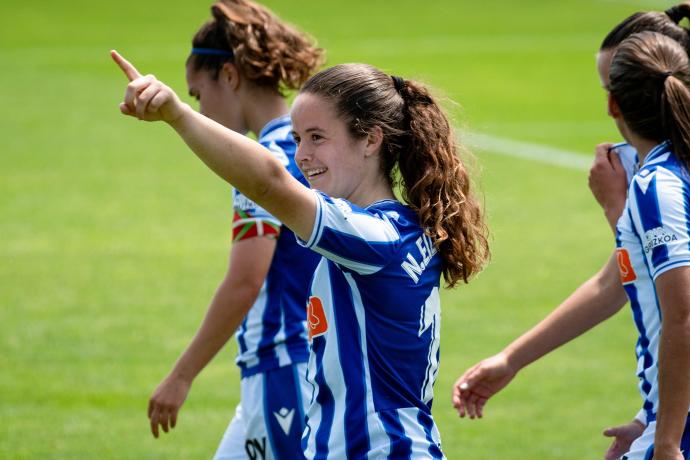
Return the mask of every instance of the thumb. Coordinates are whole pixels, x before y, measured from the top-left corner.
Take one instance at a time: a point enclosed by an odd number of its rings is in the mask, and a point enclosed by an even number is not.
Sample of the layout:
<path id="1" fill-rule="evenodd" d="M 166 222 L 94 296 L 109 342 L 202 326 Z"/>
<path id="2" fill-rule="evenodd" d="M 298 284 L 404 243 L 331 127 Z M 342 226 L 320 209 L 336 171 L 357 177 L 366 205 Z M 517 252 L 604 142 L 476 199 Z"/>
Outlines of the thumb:
<path id="1" fill-rule="evenodd" d="M 617 437 L 620 433 L 621 435 L 621 427 L 611 427 L 609 428 L 608 428 L 603 431 L 603 435 L 606 437 Z"/>

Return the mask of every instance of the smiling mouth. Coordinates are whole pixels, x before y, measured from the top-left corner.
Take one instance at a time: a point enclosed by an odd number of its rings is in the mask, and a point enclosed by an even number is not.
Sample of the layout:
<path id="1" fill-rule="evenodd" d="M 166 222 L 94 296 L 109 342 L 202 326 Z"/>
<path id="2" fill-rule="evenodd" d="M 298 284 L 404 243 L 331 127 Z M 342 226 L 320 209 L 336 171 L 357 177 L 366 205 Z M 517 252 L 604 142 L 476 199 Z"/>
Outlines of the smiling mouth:
<path id="1" fill-rule="evenodd" d="M 305 171 L 306 178 L 310 180 L 326 172 L 328 168 L 316 168 L 312 169 L 309 169 Z"/>

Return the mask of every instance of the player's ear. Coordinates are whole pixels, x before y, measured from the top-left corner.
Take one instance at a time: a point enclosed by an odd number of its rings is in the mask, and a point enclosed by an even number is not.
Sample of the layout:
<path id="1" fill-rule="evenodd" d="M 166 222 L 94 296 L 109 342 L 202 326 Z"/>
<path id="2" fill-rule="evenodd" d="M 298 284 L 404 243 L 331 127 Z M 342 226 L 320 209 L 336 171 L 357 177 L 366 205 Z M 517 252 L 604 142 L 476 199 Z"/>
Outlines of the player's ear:
<path id="1" fill-rule="evenodd" d="M 222 80 L 228 82 L 233 90 L 237 90 L 240 85 L 241 76 L 239 71 L 237 67 L 232 63 L 226 62 L 221 69 L 219 76 L 219 80 Z"/>
<path id="2" fill-rule="evenodd" d="M 616 118 L 620 118 L 621 114 L 620 109 L 616 101 L 611 92 L 607 92 L 607 100 L 608 104 L 607 111 L 608 115 L 615 119 Z"/>
<path id="3" fill-rule="evenodd" d="M 366 142 L 366 151 L 365 156 L 369 156 L 378 153 L 381 147 L 383 140 L 383 132 L 380 126 L 376 125 L 371 128 L 371 129 L 367 135 Z"/>

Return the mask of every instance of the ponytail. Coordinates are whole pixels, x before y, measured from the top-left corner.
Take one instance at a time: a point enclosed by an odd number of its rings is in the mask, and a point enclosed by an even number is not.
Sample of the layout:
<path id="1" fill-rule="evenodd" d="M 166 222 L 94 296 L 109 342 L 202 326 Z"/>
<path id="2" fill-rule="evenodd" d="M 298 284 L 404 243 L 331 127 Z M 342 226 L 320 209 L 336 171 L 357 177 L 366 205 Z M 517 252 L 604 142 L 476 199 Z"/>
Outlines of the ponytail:
<path id="1" fill-rule="evenodd" d="M 217 79 L 221 68 L 227 62 L 234 63 L 242 75 L 257 85 L 281 91 L 285 89 L 298 89 L 323 62 L 323 50 L 316 47 L 313 40 L 293 27 L 285 23 L 267 9 L 248 0 L 221 0 L 211 6 L 213 19 L 202 26 L 193 37 L 192 48 L 220 50 L 226 53 L 207 53 L 190 55 L 188 62 L 195 71 L 203 69 L 212 72 L 213 79 Z"/>
<path id="2" fill-rule="evenodd" d="M 663 13 L 654 11 L 646 12 L 637 12 L 630 16 L 614 27 L 604 39 L 600 47 L 602 51 L 616 48 L 622 42 L 631 35 L 647 31 L 650 32 L 656 32 L 667 36 L 681 44 L 690 53 L 690 34 L 687 28 L 679 25 L 680 21 L 684 18 L 690 19 L 690 2 L 683 2 L 668 9 Z"/>
<path id="3" fill-rule="evenodd" d="M 633 35 L 621 43 L 612 61 L 610 75 L 610 92 L 620 109 L 622 117 L 632 132 L 645 139 L 660 142 L 669 138 L 673 145 L 673 151 L 685 166 L 690 170 L 690 61 L 687 54 L 680 44 L 668 37 L 655 32 L 645 32 Z"/>
<path id="4" fill-rule="evenodd" d="M 666 78 L 664 84 L 664 91 L 662 95 L 662 121 L 664 129 L 673 145 L 674 152 L 690 171 L 690 91 L 687 86 L 688 80 L 688 75 L 686 74 L 685 79 L 671 75 Z"/>
<path id="5" fill-rule="evenodd" d="M 466 168 L 458 156 L 458 150 L 452 129 L 444 113 L 433 100 L 424 86 L 408 79 L 401 94 L 407 110 L 409 119 L 408 149 L 399 156 L 398 167 L 402 181 L 402 197 L 418 213 L 421 223 L 438 248 L 444 260 L 443 276 L 451 288 L 460 278 L 466 283 L 472 275 L 482 270 L 489 253 L 486 225 L 483 218 L 481 207 L 472 192 L 470 178 Z"/>
<path id="6" fill-rule="evenodd" d="M 367 135 L 375 125 L 380 127 L 384 136 L 381 149 L 381 173 L 393 187 L 399 183 L 403 200 L 417 213 L 421 227 L 434 243 L 442 260 L 442 272 L 448 287 L 454 287 L 459 280 L 466 282 L 481 270 L 489 258 L 488 233 L 481 208 L 472 191 L 470 177 L 458 154 L 458 150 L 451 127 L 444 113 L 421 83 L 390 76 L 373 67 L 362 64 L 344 64 L 318 73 L 307 82 L 301 91 L 321 96 L 332 102 L 337 114 L 347 125 L 351 135 L 360 138 Z"/>
<path id="7" fill-rule="evenodd" d="M 679 4 L 669 8 L 664 12 L 674 23 L 679 24 L 682 19 L 690 19 L 690 2 L 683 2 Z"/>

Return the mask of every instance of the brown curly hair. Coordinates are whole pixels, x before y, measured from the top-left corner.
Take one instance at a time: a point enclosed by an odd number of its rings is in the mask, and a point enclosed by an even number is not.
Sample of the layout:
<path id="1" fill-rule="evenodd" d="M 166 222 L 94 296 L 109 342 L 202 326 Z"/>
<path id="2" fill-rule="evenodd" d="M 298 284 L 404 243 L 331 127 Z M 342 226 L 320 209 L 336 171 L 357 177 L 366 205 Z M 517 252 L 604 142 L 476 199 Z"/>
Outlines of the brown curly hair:
<path id="1" fill-rule="evenodd" d="M 193 37 L 192 46 L 196 48 L 208 48 L 231 51 L 234 56 L 226 56 L 195 54 L 189 56 L 188 63 L 195 71 L 204 70 L 212 71 L 212 78 L 217 79 L 221 68 L 227 62 L 232 62 L 237 66 L 241 74 L 258 86 L 270 88 L 281 92 L 287 89 L 298 89 L 324 61 L 324 51 L 316 46 L 314 40 L 281 20 L 266 8 L 247 0 L 221 0 L 210 7 L 213 19 L 204 24 Z"/>
<path id="2" fill-rule="evenodd" d="M 488 231 L 480 204 L 472 192 L 470 176 L 459 156 L 459 148 L 447 118 L 424 85 L 418 82 L 390 76 L 371 66 L 363 64 L 345 64 L 335 66 L 318 73 L 306 82 L 301 92 L 314 94 L 325 98 L 333 104 L 337 114 L 346 123 L 351 134 L 359 138 L 367 135 L 374 126 L 379 126 L 383 133 L 381 169 L 392 186 L 400 185 L 403 200 L 419 215 L 420 224 L 437 248 L 442 259 L 442 272 L 448 287 L 454 287 L 459 280 L 466 282 L 483 268 L 489 258 Z"/>

